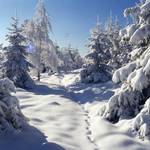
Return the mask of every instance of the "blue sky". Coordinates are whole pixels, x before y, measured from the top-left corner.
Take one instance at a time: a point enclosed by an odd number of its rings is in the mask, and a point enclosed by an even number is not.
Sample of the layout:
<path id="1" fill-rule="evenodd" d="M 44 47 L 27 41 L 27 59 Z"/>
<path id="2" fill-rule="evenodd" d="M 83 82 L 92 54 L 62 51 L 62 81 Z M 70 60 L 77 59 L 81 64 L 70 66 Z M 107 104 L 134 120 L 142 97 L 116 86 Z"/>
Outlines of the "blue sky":
<path id="1" fill-rule="evenodd" d="M 51 19 L 51 23 L 53 28 L 53 33 L 55 34 L 51 34 L 51 36 L 52 40 L 57 41 L 60 46 L 65 46 L 69 44 L 67 43 L 71 43 L 73 47 L 79 48 L 81 53 L 84 54 L 87 52 L 87 48 L 85 46 L 87 39 L 89 35 L 89 30 L 95 25 L 97 16 L 98 14 L 101 22 L 105 22 L 111 11 L 114 16 L 118 16 L 119 19 L 121 24 L 125 24 L 125 20 L 123 16 L 123 10 L 128 7 L 132 6 L 137 2 L 140 0 L 45 0 L 45 5 Z M 11 20 L 10 18 L 16 14 L 16 9 L 18 15 L 21 20 L 27 19 L 31 18 L 34 12 L 37 1 L 38 0 L 0 0 L 0 43 L 5 42 L 5 35 L 7 32 L 7 26 L 8 28 Z"/>

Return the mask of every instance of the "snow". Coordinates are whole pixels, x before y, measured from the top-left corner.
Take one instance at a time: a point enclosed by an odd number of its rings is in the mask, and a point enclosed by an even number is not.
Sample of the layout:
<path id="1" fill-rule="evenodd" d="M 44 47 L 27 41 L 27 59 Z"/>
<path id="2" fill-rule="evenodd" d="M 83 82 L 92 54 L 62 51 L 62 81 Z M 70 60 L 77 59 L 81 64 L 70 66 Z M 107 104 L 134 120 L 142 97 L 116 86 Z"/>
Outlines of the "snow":
<path id="1" fill-rule="evenodd" d="M 149 85 L 148 80 L 148 79 L 145 75 L 142 68 L 138 70 L 137 70 L 130 74 L 128 81 L 129 82 L 131 83 L 131 88 L 132 86 L 133 90 L 136 90 L 141 91 Z"/>
<path id="2" fill-rule="evenodd" d="M 98 111 L 101 105 L 104 105 L 105 102 L 97 102 L 99 103 L 90 104 L 86 104 L 85 106 L 85 110 L 90 112 L 88 114 L 88 116 L 89 128 L 92 134 L 90 136 L 93 142 L 94 140 L 96 144 L 100 149 L 105 150 L 111 150 L 109 149 L 118 150 L 125 150 L 123 149 L 130 150 L 136 150 L 138 149 L 143 150 L 147 150 L 149 149 L 149 145 L 147 142 L 143 143 L 139 141 L 135 138 L 133 138 L 133 134 L 131 134 L 131 125 L 132 121 L 124 120 L 123 122 L 123 120 L 114 125 L 101 118 L 100 118 L 99 114 L 100 112 Z"/>
<path id="3" fill-rule="evenodd" d="M 0 113 L 0 133 L 6 132 L 11 133 L 17 131 L 22 130 L 23 127 L 26 126 L 26 120 L 21 111 L 19 105 L 19 103 L 16 97 L 11 95 L 12 92 L 15 92 L 15 87 L 12 81 L 11 81 L 7 78 L 0 80 Z"/>
<path id="4" fill-rule="evenodd" d="M 37 82 L 36 88 L 28 90 L 30 91 L 17 88 L 17 93 L 15 94 L 20 101 L 22 111 L 29 121 L 29 126 L 25 128 L 22 132 L 9 135 L 4 135 L 2 140 L 0 142 L 0 148 L 7 150 L 11 149 L 14 150 L 18 149 L 29 150 L 82 150 L 94 150 L 98 149 L 107 150 L 124 150 L 125 146 L 127 150 L 135 150 L 139 149 L 148 150 L 148 143 L 144 144 L 140 142 L 131 136 L 127 134 L 124 130 L 119 127 L 108 122 L 100 117 L 100 108 L 102 108 L 117 89 L 118 87 L 111 82 L 103 83 L 94 85 L 94 84 L 85 85 L 85 84 L 78 82 L 80 69 L 68 74 L 63 74 L 59 75 L 57 74 L 50 76 L 46 74 L 42 74 L 41 82 Z"/>
<path id="5" fill-rule="evenodd" d="M 150 25 L 144 25 L 142 26 L 134 32 L 135 33 L 131 36 L 130 40 L 130 44 L 131 43 L 136 45 L 137 44 L 139 44 L 139 42 L 142 42 L 140 41 L 147 39 L 150 35 Z"/>
<path id="6" fill-rule="evenodd" d="M 132 62 L 115 71 L 112 78 L 113 82 L 116 83 L 122 82 L 126 80 L 130 73 L 136 69 L 136 64 L 137 66 L 136 61 L 135 61 L 133 62 Z"/>
<path id="7" fill-rule="evenodd" d="M 28 73 L 30 64 L 25 58 L 27 57 L 25 48 L 20 42 L 25 43 L 21 30 L 17 29 L 17 19 L 14 19 L 15 23 L 11 25 L 15 28 L 15 30 L 10 29 L 12 34 L 8 36 L 11 44 L 3 50 L 23 50 L 22 55 L 22 60 L 15 54 L 19 54 L 17 51 L 13 53 L 7 52 L 7 58 L 6 69 L 2 70 L 8 72 L 8 76 L 12 81 L 5 79 L 0 79 L 0 149 L 5 150 L 84 150 L 150 150 L 150 88 L 149 84 L 150 70 L 150 49 L 149 45 L 150 29 L 150 0 L 141 0 L 140 3 L 133 7 L 125 9 L 124 14 L 125 17 L 130 17 L 133 22 L 120 31 L 120 27 L 117 19 L 113 22 L 113 18 L 111 15 L 105 27 L 101 26 L 98 18 L 97 25 L 91 30 L 88 47 L 92 50 L 89 54 L 85 56 L 85 60 L 82 59 L 77 49 L 70 47 L 72 46 L 61 48 L 50 39 L 49 33 L 52 29 L 51 24 L 43 2 L 43 0 L 39 0 L 35 14 L 32 20 L 26 20 L 22 26 L 29 43 L 30 55 L 28 59 L 35 65 L 37 73 L 37 77 L 33 77 L 33 69 L 31 69 L 30 75 Z M 27 89 L 20 89 L 27 87 L 26 83 L 32 83 L 30 76 L 38 80 L 33 88 Z M 20 37 L 20 41 L 16 41 L 17 30 Z M 14 60 L 20 60 L 21 67 L 16 67 L 18 63 Z M 74 70 L 81 67 L 85 63 L 82 69 Z M 12 80 L 18 88 L 16 90 Z M 114 74 L 111 82 L 112 71 Z M 131 54 L 131 61 L 128 55 Z M 49 71 L 49 73 L 40 73 Z M 12 32 L 16 30 L 16 34 Z M 122 67 L 116 71 L 121 65 Z M 2 58 L 3 62 L 6 59 Z"/>
<path id="8" fill-rule="evenodd" d="M 150 72 L 150 61 L 149 59 L 146 65 L 143 70 L 147 76 Z"/>
<path id="9" fill-rule="evenodd" d="M 137 48 L 133 50 L 132 50 L 130 54 L 131 56 L 132 61 L 133 60 L 137 58 L 137 56 L 139 56 L 141 54 L 142 50 L 142 48 Z"/>
<path id="10" fill-rule="evenodd" d="M 87 124 L 85 121 L 85 117 L 86 119 L 85 113 L 82 108 L 79 104 L 71 100 L 70 95 L 62 86 L 58 87 L 57 84 L 58 84 L 57 80 L 61 80 L 61 78 L 52 76 L 49 80 L 49 85 L 51 81 L 52 83 L 50 87 L 45 83 L 39 84 L 35 90 L 34 88 L 34 91 L 27 92 L 23 91 L 19 91 L 17 95 L 20 100 L 22 108 L 23 111 L 25 115 L 29 117 L 31 126 L 34 126 L 44 133 L 44 134 L 47 138 L 48 142 L 58 143 L 56 144 L 60 145 L 66 149 L 74 150 L 79 149 L 84 149 L 86 144 L 87 145 L 85 149 L 90 150 L 94 149 L 94 144 L 90 143 L 86 135 L 87 130 L 86 128 Z"/>
<path id="11" fill-rule="evenodd" d="M 130 38 L 137 29 L 137 25 L 136 24 L 133 24 L 129 25 L 123 29 L 119 31 L 121 32 L 119 34 L 122 38 L 126 38 L 124 39 L 129 38 Z"/>

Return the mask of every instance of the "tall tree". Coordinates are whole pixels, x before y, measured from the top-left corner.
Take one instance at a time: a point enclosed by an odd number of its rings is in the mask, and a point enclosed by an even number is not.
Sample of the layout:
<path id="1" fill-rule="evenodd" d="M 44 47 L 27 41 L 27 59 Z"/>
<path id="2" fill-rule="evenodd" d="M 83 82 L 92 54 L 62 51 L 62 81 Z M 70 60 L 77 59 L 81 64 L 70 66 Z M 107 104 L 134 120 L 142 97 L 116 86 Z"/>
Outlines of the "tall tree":
<path id="1" fill-rule="evenodd" d="M 6 36 L 9 43 L 9 46 L 5 48 L 6 52 L 6 60 L 3 65 L 4 65 L 4 75 L 14 82 L 15 85 L 19 87 L 26 88 L 28 88 L 32 86 L 33 84 L 33 82 L 28 73 L 29 69 L 29 65 L 30 67 L 31 65 L 26 59 L 27 54 L 26 47 L 24 44 L 25 40 L 26 40 L 22 34 L 21 35 L 22 31 L 23 30 L 19 27 L 19 23 L 17 18 L 12 18 L 12 21 L 11 28 L 7 29 L 9 30 L 9 34 Z"/>
<path id="2" fill-rule="evenodd" d="M 131 55 L 136 56 L 133 61 L 127 64 L 116 71 L 115 72 L 112 79 L 116 83 L 122 82 L 122 85 L 117 91 L 110 99 L 108 103 L 101 109 L 102 111 L 101 115 L 106 119 L 113 122 L 117 122 L 123 119 L 132 119 L 130 121 L 131 131 L 138 136 L 143 139 L 147 136 L 150 137 L 150 124 L 149 120 L 150 116 L 150 1 L 146 0 L 142 1 L 134 7 L 128 8 L 124 11 L 125 16 L 129 16 L 134 17 L 134 23 L 127 26 L 123 32 L 122 36 L 130 41 L 134 48 Z"/>
<path id="3" fill-rule="evenodd" d="M 131 46 L 128 41 L 126 41 L 122 40 L 122 39 L 119 33 L 120 33 L 121 26 L 120 28 L 119 22 L 117 16 L 115 19 L 111 14 L 107 21 L 106 26 L 106 32 L 105 32 L 108 38 L 112 44 L 111 49 L 110 47 L 111 59 L 109 61 L 109 65 L 111 66 L 113 70 L 115 70 L 129 62 L 130 59 L 129 54 L 131 51 Z"/>
<path id="4" fill-rule="evenodd" d="M 43 0 L 39 0 L 37 6 L 36 5 L 36 10 L 32 20 L 30 21 L 31 20 L 26 21 L 24 25 L 24 32 L 26 36 L 31 43 L 29 44 L 35 49 L 32 51 L 32 55 L 33 54 L 31 58 L 37 70 L 38 78 L 39 81 L 40 79 L 40 77 L 41 65 L 44 64 L 44 66 L 53 70 L 53 71 L 57 71 L 58 63 L 58 59 L 56 53 L 55 47 L 52 40 L 50 38 L 49 34 L 52 30 L 51 24 L 49 20 L 49 17 L 46 11 Z"/>
<path id="5" fill-rule="evenodd" d="M 110 53 L 109 50 L 111 46 L 111 42 L 108 39 L 106 34 L 105 33 L 104 29 L 101 25 L 98 18 L 97 22 L 96 27 L 93 28 L 90 33 L 92 35 L 90 35 L 88 47 L 90 48 L 90 52 L 85 58 L 86 63 L 85 70 L 84 68 L 81 72 L 81 80 L 84 82 L 103 82 L 109 80 L 111 76 L 109 71 L 109 67 L 107 64 L 110 57 Z"/>

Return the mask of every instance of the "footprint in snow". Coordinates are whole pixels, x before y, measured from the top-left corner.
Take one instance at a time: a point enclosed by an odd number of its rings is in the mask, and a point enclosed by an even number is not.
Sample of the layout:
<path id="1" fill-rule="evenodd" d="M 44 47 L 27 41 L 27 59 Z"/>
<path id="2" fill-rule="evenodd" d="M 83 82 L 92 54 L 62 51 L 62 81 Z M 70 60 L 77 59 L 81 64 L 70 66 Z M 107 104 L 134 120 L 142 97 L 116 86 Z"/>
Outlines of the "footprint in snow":
<path id="1" fill-rule="evenodd" d="M 52 102 L 51 104 L 50 102 L 50 105 L 54 106 L 58 106 L 62 105 L 56 102 Z"/>

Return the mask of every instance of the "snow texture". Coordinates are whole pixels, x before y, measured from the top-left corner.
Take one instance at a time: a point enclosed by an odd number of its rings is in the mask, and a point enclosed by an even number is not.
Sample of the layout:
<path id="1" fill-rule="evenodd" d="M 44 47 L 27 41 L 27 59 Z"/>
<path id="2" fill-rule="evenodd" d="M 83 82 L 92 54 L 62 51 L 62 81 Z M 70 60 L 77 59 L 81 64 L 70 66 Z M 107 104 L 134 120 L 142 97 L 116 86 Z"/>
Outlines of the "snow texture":
<path id="1" fill-rule="evenodd" d="M 137 61 L 133 62 L 132 62 L 121 68 L 115 71 L 112 78 L 113 82 L 117 83 L 125 81 L 129 75 L 129 74 L 135 70 L 137 65 L 136 62 Z"/>

